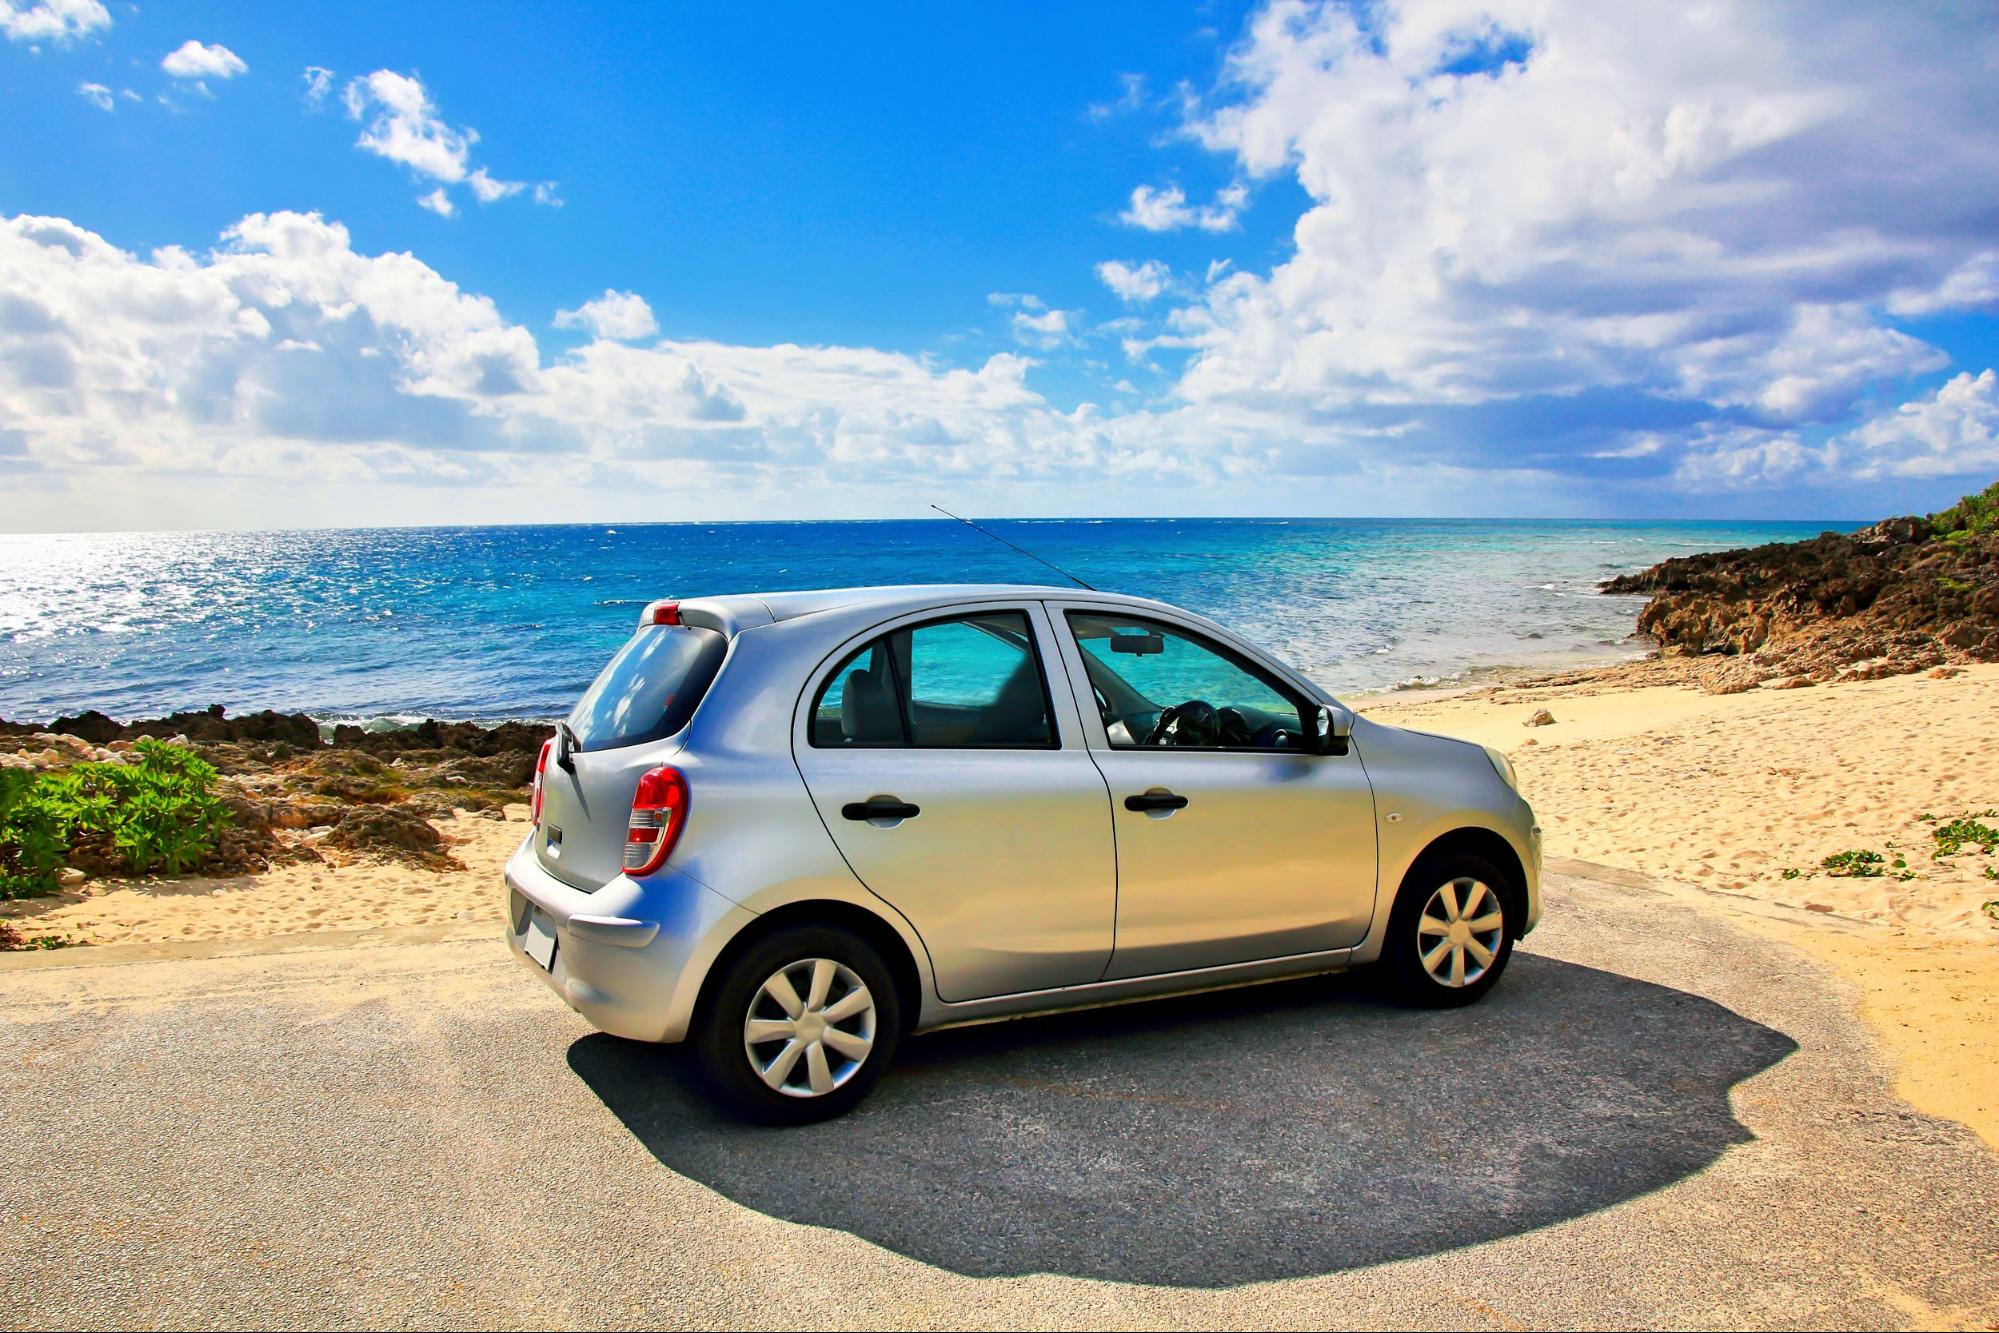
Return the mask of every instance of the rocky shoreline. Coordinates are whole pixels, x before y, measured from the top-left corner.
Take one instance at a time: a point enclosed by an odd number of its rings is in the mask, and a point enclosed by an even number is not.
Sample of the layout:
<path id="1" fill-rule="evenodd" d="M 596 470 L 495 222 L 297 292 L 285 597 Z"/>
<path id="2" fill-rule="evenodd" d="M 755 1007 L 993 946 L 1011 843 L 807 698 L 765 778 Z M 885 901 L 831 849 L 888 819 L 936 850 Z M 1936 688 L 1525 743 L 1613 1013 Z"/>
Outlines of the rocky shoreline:
<path id="1" fill-rule="evenodd" d="M 1764 686 L 1787 687 L 1877 678 L 1999 659 L 1999 484 L 1936 515 L 1889 518 L 1851 534 L 1827 533 L 1813 540 L 1680 557 L 1602 584 L 1603 593 L 1651 595 L 1637 620 L 1638 631 L 1658 642 L 1662 657 L 1688 659 L 1695 681 L 1713 693 Z"/>
<path id="2" fill-rule="evenodd" d="M 229 814 L 218 845 L 200 868 L 205 875 L 240 874 L 303 861 L 342 863 L 359 856 L 386 856 L 441 871 L 460 867 L 434 822 L 457 811 L 500 820 L 507 805 L 525 802 L 546 727 L 514 722 L 493 726 L 429 719 L 410 727 L 377 732 L 341 725 L 327 738 L 309 714 L 262 711 L 233 718 L 220 705 L 122 724 L 94 710 L 42 725 L 0 721 L 0 767 L 55 773 L 79 764 L 127 762 L 136 741 L 149 737 L 187 747 L 217 770 L 214 790 Z M 62 881 L 67 885 L 119 873 L 115 864 L 72 855 Z"/>

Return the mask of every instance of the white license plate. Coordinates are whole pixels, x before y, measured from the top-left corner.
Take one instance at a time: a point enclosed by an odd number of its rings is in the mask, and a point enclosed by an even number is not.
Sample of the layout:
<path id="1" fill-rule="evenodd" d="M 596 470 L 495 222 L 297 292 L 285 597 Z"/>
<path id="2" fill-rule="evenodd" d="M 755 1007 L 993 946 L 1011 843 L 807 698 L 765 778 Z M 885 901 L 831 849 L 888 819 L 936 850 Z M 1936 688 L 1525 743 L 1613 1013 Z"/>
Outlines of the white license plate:
<path id="1" fill-rule="evenodd" d="M 531 911 L 530 918 L 521 944 L 526 955 L 545 970 L 551 971 L 557 944 L 557 940 L 553 930 L 539 911 Z"/>

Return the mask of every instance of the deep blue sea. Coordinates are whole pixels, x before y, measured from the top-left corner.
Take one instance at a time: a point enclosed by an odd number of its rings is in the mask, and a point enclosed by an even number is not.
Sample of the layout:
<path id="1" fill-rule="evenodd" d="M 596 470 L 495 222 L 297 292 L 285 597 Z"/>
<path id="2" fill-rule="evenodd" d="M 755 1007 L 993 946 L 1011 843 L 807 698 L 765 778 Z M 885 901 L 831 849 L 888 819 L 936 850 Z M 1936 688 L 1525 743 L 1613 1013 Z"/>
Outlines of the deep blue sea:
<path id="1" fill-rule="evenodd" d="M 656 597 L 901 582 L 1057 581 L 1051 572 L 958 524 L 942 521 L 537 526 L 0 537 L 0 717 L 31 721 L 94 707 L 121 719 L 220 702 L 236 713 L 270 706 L 332 720 L 548 718 L 565 712 L 634 624 L 641 606 Z M 1499 668 L 1611 661 L 1643 650 L 1630 635 L 1641 599 L 1600 596 L 1597 582 L 1673 555 L 1812 536 L 1836 524 L 1802 523 L 1297 519 L 997 520 L 986 525 L 1101 588 L 1156 597 L 1219 619 L 1344 693 L 1469 680 Z"/>

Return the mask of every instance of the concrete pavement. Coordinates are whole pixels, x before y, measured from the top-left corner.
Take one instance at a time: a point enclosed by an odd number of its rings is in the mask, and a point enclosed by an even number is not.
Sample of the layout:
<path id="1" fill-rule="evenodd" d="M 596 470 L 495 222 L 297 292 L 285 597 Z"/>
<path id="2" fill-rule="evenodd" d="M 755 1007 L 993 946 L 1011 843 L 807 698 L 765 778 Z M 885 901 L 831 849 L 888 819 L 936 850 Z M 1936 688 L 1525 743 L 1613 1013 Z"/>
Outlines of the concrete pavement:
<path id="1" fill-rule="evenodd" d="M 296 951 L 122 961 L 108 950 L 0 967 L 0 1325 L 1138 1326 L 1986 1326 L 1999 1317 L 1999 1162 L 1967 1131 L 1898 1103 L 1846 986 L 1803 955 L 1645 886 L 1552 876 L 1547 920 L 1486 1004 L 1442 1015 L 1398 1009 L 1342 977 L 944 1033 L 914 1040 L 870 1104 L 846 1120 L 797 1132 L 747 1129 L 711 1112 L 676 1053 L 594 1035 L 491 939 L 386 933 Z"/>

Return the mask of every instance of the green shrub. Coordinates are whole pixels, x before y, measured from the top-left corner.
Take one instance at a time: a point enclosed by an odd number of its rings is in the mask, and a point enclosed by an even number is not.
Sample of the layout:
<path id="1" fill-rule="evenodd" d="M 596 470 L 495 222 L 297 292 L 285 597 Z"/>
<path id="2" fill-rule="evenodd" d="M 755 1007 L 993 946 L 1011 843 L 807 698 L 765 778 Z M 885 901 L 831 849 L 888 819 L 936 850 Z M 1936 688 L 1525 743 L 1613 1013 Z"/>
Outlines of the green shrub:
<path id="1" fill-rule="evenodd" d="M 1929 516 L 1935 535 L 1943 538 L 1962 537 L 1982 533 L 1999 526 L 1999 481 L 1983 491 L 1964 497 L 1950 508 Z"/>
<path id="2" fill-rule="evenodd" d="M 132 763 L 83 763 L 61 772 L 30 773 L 19 769 L 0 770 L 0 898 L 38 896 L 56 891 L 56 874 L 83 838 L 101 838 L 127 870 L 136 874 L 160 869 L 173 876 L 194 868 L 214 850 L 229 814 L 211 788 L 217 771 L 192 751 L 149 738 L 135 742 Z"/>

